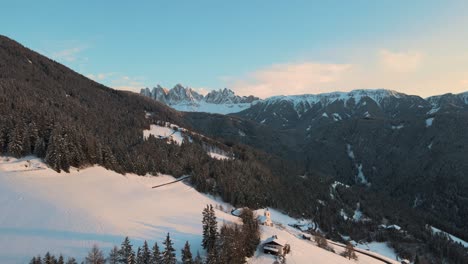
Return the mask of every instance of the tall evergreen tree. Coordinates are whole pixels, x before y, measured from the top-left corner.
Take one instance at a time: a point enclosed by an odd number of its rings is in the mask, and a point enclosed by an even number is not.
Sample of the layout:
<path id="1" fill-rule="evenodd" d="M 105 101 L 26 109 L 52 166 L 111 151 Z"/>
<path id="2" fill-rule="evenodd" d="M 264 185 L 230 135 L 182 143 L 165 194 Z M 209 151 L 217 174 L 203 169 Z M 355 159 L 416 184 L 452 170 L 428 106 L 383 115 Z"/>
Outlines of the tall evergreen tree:
<path id="1" fill-rule="evenodd" d="M 65 264 L 64 261 L 64 259 L 62 255 L 60 254 L 58 259 L 57 264 Z"/>
<path id="2" fill-rule="evenodd" d="M 217 227 L 217 223 L 215 214 L 214 209 L 212 205 L 207 205 L 204 209 L 202 213 L 203 217 L 202 221 L 203 231 L 203 235 L 202 244 L 203 248 L 207 250 L 207 252 L 210 252 L 215 247 L 216 243 L 216 239 L 218 234 Z"/>
<path id="3" fill-rule="evenodd" d="M 29 263 L 30 264 L 42 264 L 42 261 L 40 256 L 36 256 L 38 257 L 33 257 Z"/>
<path id="4" fill-rule="evenodd" d="M 243 243 L 245 251 L 244 252 L 247 257 L 252 257 L 255 252 L 257 247 L 260 242 L 260 233 L 259 224 L 252 210 L 248 208 L 244 208 L 240 216 L 243 222 L 242 228 L 243 238 Z"/>
<path id="5" fill-rule="evenodd" d="M 173 246 L 173 242 L 171 241 L 169 233 L 168 233 L 164 242 L 163 243 L 165 247 L 165 248 L 162 254 L 162 264 L 175 264 L 176 262 L 175 254 L 175 250 Z"/>
<path id="6" fill-rule="evenodd" d="M 135 254 L 133 251 L 132 246 L 128 237 L 126 237 L 123 242 L 122 241 L 120 252 L 119 250 L 119 255 L 120 263 L 124 264 L 128 263 L 129 259 L 131 259 L 131 255 L 133 255 L 133 262 L 134 260 Z"/>
<path id="7" fill-rule="evenodd" d="M 9 140 L 7 148 L 8 150 L 8 154 L 14 157 L 19 158 L 23 156 L 23 152 L 24 148 L 23 144 L 23 140 L 24 134 L 23 136 L 24 131 L 19 127 L 21 126 L 17 124 L 14 129 L 10 136 L 10 140 Z"/>
<path id="8" fill-rule="evenodd" d="M 69 259 L 68 257 L 66 264 L 78 264 L 75 258 L 71 257 Z"/>
<path id="9" fill-rule="evenodd" d="M 141 255 L 141 260 L 140 264 L 151 264 L 151 250 L 149 248 L 147 241 L 145 240 L 142 248 Z"/>
<path id="10" fill-rule="evenodd" d="M 203 236 L 202 241 L 202 245 L 205 250 L 207 250 L 208 249 L 209 241 L 210 228 L 209 223 L 209 207 L 207 204 L 206 208 L 203 209 L 202 214 L 202 226 L 203 230 L 202 235 Z"/>
<path id="11" fill-rule="evenodd" d="M 162 258 L 160 250 L 158 245 L 156 241 L 152 249 L 152 251 L 151 264 L 162 264 Z"/>
<path id="12" fill-rule="evenodd" d="M 214 209 L 212 205 L 210 203 L 209 212 L 209 227 L 210 225 L 209 232 L 209 243 L 208 248 L 210 249 L 214 249 L 216 245 L 216 239 L 218 234 L 217 223 L 217 222 Z"/>
<path id="13" fill-rule="evenodd" d="M 132 248 L 132 244 L 130 243 L 130 239 L 127 237 L 125 237 L 124 241 L 123 241 L 121 246 L 119 252 L 120 263 L 127 264 L 130 258 L 130 255 L 133 255 L 133 259 L 135 262 L 135 253 Z"/>
<path id="14" fill-rule="evenodd" d="M 63 139 L 61 133 L 61 129 L 57 127 L 58 128 L 55 128 L 50 137 L 45 157 L 45 161 L 50 167 L 58 172 L 60 172 L 62 164 L 62 155 Z"/>
<path id="15" fill-rule="evenodd" d="M 206 261 L 206 264 L 217 264 L 219 263 L 218 258 L 219 258 L 217 249 L 216 248 L 212 248 L 208 253 Z"/>
<path id="16" fill-rule="evenodd" d="M 88 264 L 104 264 L 105 262 L 105 260 L 103 252 L 99 249 L 97 245 L 95 243 L 85 259 L 85 263 Z"/>
<path id="17" fill-rule="evenodd" d="M 190 245 L 188 241 L 187 240 L 184 247 L 181 251 L 181 259 L 183 264 L 191 264 L 193 263 L 193 259 L 192 254 L 190 249 Z"/>
<path id="18" fill-rule="evenodd" d="M 136 257 L 136 264 L 142 264 L 142 258 L 141 249 L 142 248 L 138 247 Z"/>
<path id="19" fill-rule="evenodd" d="M 194 260 L 193 263 L 196 264 L 203 264 L 203 261 L 200 255 L 199 251 L 197 251 L 197 255 Z"/>
<path id="20" fill-rule="evenodd" d="M 134 251 L 131 251 L 127 258 L 126 264 L 136 264 L 136 259 Z"/>
<path id="21" fill-rule="evenodd" d="M 29 140 L 29 147 L 30 153 L 34 153 L 36 142 L 39 137 L 39 132 L 35 122 L 33 121 L 29 123 L 27 127 L 25 136 L 27 136 Z"/>
<path id="22" fill-rule="evenodd" d="M 46 154 L 46 146 L 43 138 L 42 137 L 37 139 L 34 147 L 34 151 L 33 154 L 40 158 L 45 158 Z"/>
<path id="23" fill-rule="evenodd" d="M 57 264 L 55 263 L 56 261 L 55 256 L 54 256 L 48 252 L 47 252 L 44 257 L 43 262 L 45 264 Z"/>
<path id="24" fill-rule="evenodd" d="M 107 260 L 109 264 L 118 264 L 119 262 L 119 250 L 117 246 L 114 246 L 111 250 L 109 254 L 109 256 Z"/>

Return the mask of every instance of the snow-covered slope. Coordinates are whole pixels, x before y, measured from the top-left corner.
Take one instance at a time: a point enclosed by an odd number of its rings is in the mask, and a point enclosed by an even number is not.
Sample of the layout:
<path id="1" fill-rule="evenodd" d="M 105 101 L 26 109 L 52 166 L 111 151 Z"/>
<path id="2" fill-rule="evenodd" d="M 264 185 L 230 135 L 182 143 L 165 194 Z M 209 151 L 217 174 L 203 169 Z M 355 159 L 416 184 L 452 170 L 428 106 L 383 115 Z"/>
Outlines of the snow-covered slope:
<path id="1" fill-rule="evenodd" d="M 211 141 L 216 141 L 205 136 L 167 122 L 162 122 L 159 124 L 154 124 L 150 125 L 150 129 L 143 131 L 143 138 L 146 140 L 151 135 L 159 139 L 166 140 L 168 144 L 174 143 L 175 144 L 180 145 L 186 140 L 192 143 L 192 137 L 190 136 L 195 134 Z M 233 158 L 233 154 L 223 150 L 217 147 L 209 145 L 208 143 L 205 143 L 205 149 L 210 157 L 214 159 L 222 160 L 231 159 Z"/>
<path id="2" fill-rule="evenodd" d="M 307 223 L 302 220 L 295 219 L 281 213 L 276 210 L 269 209 L 271 213 L 271 218 L 274 224 L 274 227 L 265 226 L 261 226 L 262 235 L 261 239 L 264 241 L 274 235 L 290 244 L 291 248 L 291 253 L 286 256 L 287 263 L 363 263 L 385 263 L 367 255 L 357 252 L 358 262 L 351 261 L 338 255 L 344 251 L 342 244 L 329 241 L 329 245 L 335 250 L 335 253 L 322 249 L 316 246 L 315 242 L 303 239 L 301 235 L 311 236 L 289 226 L 293 224 L 303 225 Z M 377 256 L 384 259 L 390 263 L 399 263 L 395 258 L 395 253 L 389 247 L 385 247 L 384 243 L 377 243 L 367 247 L 363 245 L 357 245 L 358 248 L 362 247 L 366 253 Z M 275 258 L 274 256 L 263 254 L 261 248 L 259 248 L 250 263 L 269 264 L 274 262 Z M 368 251 L 371 247 L 375 248 L 385 255 L 380 255 L 374 252 Z M 256 210 L 257 215 L 263 215 L 263 210 Z"/>
<path id="3" fill-rule="evenodd" d="M 178 255 L 186 240 L 190 241 L 193 251 L 201 250 L 201 213 L 206 204 L 221 204 L 219 202 L 199 193 L 189 186 L 181 182 L 154 189 L 152 186 L 172 181 L 173 177 L 165 175 L 157 177 L 144 177 L 128 174 L 124 176 L 100 167 L 94 167 L 78 171 L 74 170 L 69 174 L 55 172 L 33 157 L 29 163 L 26 158 L 18 160 L 1 158 L 0 166 L 0 263 L 25 263 L 33 256 L 48 251 L 81 258 L 95 242 L 107 251 L 112 245 L 119 245 L 125 236 L 130 236 L 135 245 L 140 245 L 145 239 L 151 242 L 162 242 L 166 232 L 171 233 Z M 216 214 L 220 223 L 239 222 L 238 218 L 218 210 Z"/>
<path id="4" fill-rule="evenodd" d="M 19 159 L 1 157 L 0 165 L 0 263 L 25 263 L 34 255 L 50 251 L 55 254 L 61 254 L 82 258 L 93 244 L 97 244 L 107 252 L 112 245 L 119 245 L 125 236 L 130 236 L 135 246 L 140 246 L 144 240 L 161 242 L 166 234 L 170 232 L 178 254 L 186 240 L 190 241 L 194 253 L 198 250 L 203 254 L 200 244 L 202 239 L 201 212 L 206 204 L 221 205 L 226 209 L 230 206 L 208 196 L 199 193 L 189 186 L 181 182 L 153 189 L 152 186 L 172 181 L 173 177 L 165 175 L 157 177 L 144 177 L 128 174 L 124 176 L 97 166 L 81 170 L 72 169 L 70 174 L 59 173 L 47 168 L 41 161 L 32 157 Z M 292 247 L 292 253 L 289 257 L 291 263 L 350 263 L 345 258 L 316 247 L 313 243 L 299 239 L 293 229 L 276 227 L 262 227 L 262 240 L 275 234 L 285 238 Z M 219 223 L 240 223 L 239 218 L 216 209 L 216 214 Z M 272 256 L 262 254 L 260 249 L 248 263 L 273 263 Z M 359 254 L 359 263 L 382 263 L 379 261 Z M 277 215 L 280 221 L 293 221 L 286 217 Z"/>
<path id="5" fill-rule="evenodd" d="M 149 88 L 141 89 L 140 94 L 161 102 L 179 111 L 196 112 L 203 112 L 225 114 L 238 112 L 250 107 L 251 103 L 259 99 L 257 97 L 249 96 L 237 96 L 232 90 L 226 89 L 214 90 L 210 92 L 205 96 L 196 92 L 193 89 L 177 84 L 173 89 L 165 89 L 159 85 L 150 90 Z"/>

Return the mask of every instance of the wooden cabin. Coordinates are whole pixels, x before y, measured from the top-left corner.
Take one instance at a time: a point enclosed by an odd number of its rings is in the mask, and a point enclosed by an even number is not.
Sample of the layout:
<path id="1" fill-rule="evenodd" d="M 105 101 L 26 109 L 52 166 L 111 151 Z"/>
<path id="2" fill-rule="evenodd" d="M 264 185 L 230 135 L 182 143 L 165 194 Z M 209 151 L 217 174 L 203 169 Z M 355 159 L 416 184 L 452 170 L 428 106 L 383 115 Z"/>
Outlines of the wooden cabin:
<path id="1" fill-rule="evenodd" d="M 265 242 L 263 244 L 263 249 L 265 254 L 279 255 L 283 255 L 286 246 L 287 246 L 286 242 L 280 239 L 275 235 L 265 240 Z"/>

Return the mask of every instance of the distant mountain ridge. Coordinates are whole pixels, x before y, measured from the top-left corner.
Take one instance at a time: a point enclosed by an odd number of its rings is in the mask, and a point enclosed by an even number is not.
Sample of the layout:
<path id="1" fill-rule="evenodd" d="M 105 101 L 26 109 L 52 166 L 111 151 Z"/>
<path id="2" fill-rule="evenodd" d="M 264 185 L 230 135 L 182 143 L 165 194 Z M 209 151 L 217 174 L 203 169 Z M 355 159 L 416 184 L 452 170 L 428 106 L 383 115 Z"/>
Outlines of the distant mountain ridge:
<path id="1" fill-rule="evenodd" d="M 184 87 L 180 84 L 178 84 L 171 89 L 164 88 L 159 85 L 151 89 L 147 88 L 141 89 L 140 94 L 161 102 L 177 110 L 195 112 L 204 112 L 225 114 L 237 112 L 249 108 L 252 102 L 259 100 L 259 97 L 249 96 L 241 96 L 237 95 L 231 90 L 226 88 L 209 92 L 207 95 L 203 95 L 188 87 Z"/>
<path id="2" fill-rule="evenodd" d="M 342 101 L 346 108 L 353 108 L 366 105 L 367 103 L 374 104 L 379 108 L 387 108 L 391 105 L 390 101 L 399 102 L 405 101 L 411 104 L 406 106 L 428 109 L 434 113 L 440 110 L 441 106 L 450 107 L 466 108 L 468 105 L 468 92 L 457 94 L 450 93 L 423 98 L 416 95 L 409 95 L 392 90 L 384 89 L 359 89 L 348 92 L 335 92 L 316 94 L 286 95 L 278 95 L 263 99 L 253 96 L 241 96 L 237 95 L 231 90 L 226 88 L 209 92 L 207 95 L 203 95 L 188 87 L 184 87 L 179 83 L 171 89 L 164 88 L 159 85 L 151 89 L 147 88 L 142 88 L 140 94 L 161 102 L 179 111 L 194 112 L 203 112 L 225 114 L 237 113 L 244 111 L 246 112 L 239 116 L 244 116 L 255 112 L 256 117 L 254 120 L 260 122 L 266 120 L 260 112 L 266 112 L 268 116 L 277 112 L 273 109 L 279 107 L 283 109 L 279 112 L 289 111 L 299 118 L 308 111 L 314 108 L 323 108 L 334 104 L 338 101 Z M 261 107 L 262 111 L 257 110 Z"/>
<path id="3" fill-rule="evenodd" d="M 375 118 L 401 118 L 408 115 L 418 115 L 433 114 L 441 110 L 445 110 L 449 108 L 462 109 L 468 109 L 468 92 L 457 94 L 446 94 L 437 96 L 433 96 L 425 99 L 419 96 L 406 94 L 391 90 L 381 89 L 361 89 L 348 92 L 337 92 L 318 94 L 311 94 L 280 96 L 275 96 L 262 100 L 256 101 L 251 107 L 235 114 L 263 124 L 267 124 L 279 129 L 286 128 L 296 128 L 299 123 L 308 123 L 312 119 L 317 119 L 320 117 L 329 117 L 334 121 L 356 117 Z"/>

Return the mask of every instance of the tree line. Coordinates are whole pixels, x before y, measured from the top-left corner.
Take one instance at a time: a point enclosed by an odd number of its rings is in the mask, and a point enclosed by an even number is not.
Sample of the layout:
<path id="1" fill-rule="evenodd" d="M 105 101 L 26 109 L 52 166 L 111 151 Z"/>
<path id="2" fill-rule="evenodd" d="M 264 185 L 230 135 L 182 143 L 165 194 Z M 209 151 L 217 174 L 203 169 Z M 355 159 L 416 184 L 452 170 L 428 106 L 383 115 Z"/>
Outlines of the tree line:
<path id="1" fill-rule="evenodd" d="M 181 250 L 180 259 L 177 260 L 173 243 L 169 233 L 168 232 L 165 239 L 162 243 L 164 247 L 161 249 L 156 241 L 152 247 L 145 240 L 142 246 L 135 251 L 128 236 L 125 238 L 119 247 L 115 246 L 111 249 L 107 257 L 97 245 L 94 245 L 85 258 L 82 264 L 174 264 L 178 263 L 187 264 L 221 264 L 225 263 L 240 264 L 245 263 L 247 257 L 252 257 L 260 241 L 260 233 L 258 221 L 252 210 L 244 208 L 240 217 L 242 220 L 242 225 L 235 224 L 231 225 L 223 224 L 218 232 L 218 224 L 213 206 L 208 204 L 203 210 L 202 215 L 203 237 L 202 242 L 202 246 L 206 251 L 206 259 L 202 258 L 199 251 L 195 257 L 192 253 L 189 241 L 187 241 Z M 65 259 L 62 255 L 56 256 L 48 252 L 43 256 L 38 255 L 32 258 L 29 263 L 32 264 L 78 264 L 77 260 L 72 257 Z"/>

